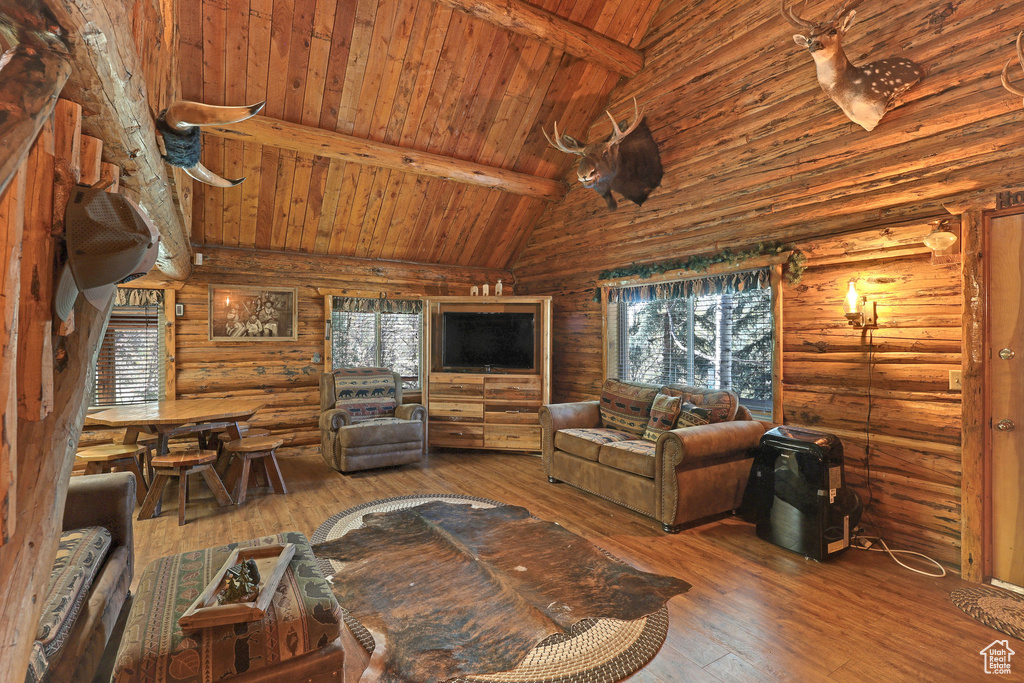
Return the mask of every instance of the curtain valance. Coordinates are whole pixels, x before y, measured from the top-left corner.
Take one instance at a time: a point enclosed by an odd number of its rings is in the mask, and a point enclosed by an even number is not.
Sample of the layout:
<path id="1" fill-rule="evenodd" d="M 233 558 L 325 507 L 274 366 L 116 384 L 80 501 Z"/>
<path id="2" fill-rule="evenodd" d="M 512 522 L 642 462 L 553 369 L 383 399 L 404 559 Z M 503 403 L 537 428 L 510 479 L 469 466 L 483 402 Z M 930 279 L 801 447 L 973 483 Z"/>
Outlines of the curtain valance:
<path id="1" fill-rule="evenodd" d="M 141 307 L 158 306 L 162 305 L 164 297 L 163 290 L 156 289 L 118 288 L 115 290 L 114 305 L 120 307 L 128 306 L 137 307 Z"/>
<path id="2" fill-rule="evenodd" d="M 361 313 L 390 313 L 419 314 L 422 310 L 424 303 L 420 300 L 394 299 L 384 298 L 363 298 L 334 296 L 332 301 L 333 311 Z"/>
<path id="3" fill-rule="evenodd" d="M 624 302 L 630 303 L 675 298 L 688 298 L 693 296 L 716 295 L 736 293 L 751 289 L 765 289 L 770 287 L 770 271 L 766 268 L 757 269 L 677 280 L 609 288 L 608 299 L 609 303 Z"/>

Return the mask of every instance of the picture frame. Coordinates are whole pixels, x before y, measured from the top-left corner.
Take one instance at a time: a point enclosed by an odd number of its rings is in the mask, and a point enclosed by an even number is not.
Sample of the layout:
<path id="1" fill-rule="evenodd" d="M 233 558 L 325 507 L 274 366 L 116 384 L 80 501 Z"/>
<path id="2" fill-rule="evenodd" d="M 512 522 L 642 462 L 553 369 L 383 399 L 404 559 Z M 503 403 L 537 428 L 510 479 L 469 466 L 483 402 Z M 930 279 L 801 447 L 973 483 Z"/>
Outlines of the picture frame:
<path id="1" fill-rule="evenodd" d="M 208 307 L 208 337 L 210 341 L 244 342 L 297 341 L 297 288 L 255 287 L 210 284 L 209 288 Z"/>

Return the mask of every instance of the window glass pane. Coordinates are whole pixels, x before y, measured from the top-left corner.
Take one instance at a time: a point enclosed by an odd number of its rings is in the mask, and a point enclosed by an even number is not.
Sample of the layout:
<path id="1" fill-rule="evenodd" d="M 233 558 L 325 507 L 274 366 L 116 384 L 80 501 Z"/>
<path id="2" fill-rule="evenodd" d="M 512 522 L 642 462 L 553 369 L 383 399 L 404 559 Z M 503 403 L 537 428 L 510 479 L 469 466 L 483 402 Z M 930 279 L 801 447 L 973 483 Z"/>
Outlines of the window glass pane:
<path id="1" fill-rule="evenodd" d="M 772 348 L 771 289 L 752 289 L 739 293 L 623 303 L 619 305 L 620 340 L 619 345 L 619 377 L 626 380 L 658 384 L 676 383 L 730 389 L 738 393 L 743 404 L 753 410 L 770 410 L 772 402 L 771 358 Z"/>
<path id="2" fill-rule="evenodd" d="M 334 367 L 374 367 L 378 365 L 376 335 L 376 313 L 332 312 L 333 341 L 332 350 Z"/>
<path id="3" fill-rule="evenodd" d="M 419 388 L 419 376 L 420 326 L 421 314 L 404 314 L 380 313 L 381 327 L 380 333 L 382 366 L 390 368 L 401 375 L 403 379 L 403 388 L 408 389 Z"/>
<path id="4" fill-rule="evenodd" d="M 162 338 L 159 322 L 159 309 L 126 307 L 112 313 L 98 356 L 91 406 L 107 406 L 142 403 L 160 400 L 162 383 L 161 378 L 162 354 L 160 349 Z"/>

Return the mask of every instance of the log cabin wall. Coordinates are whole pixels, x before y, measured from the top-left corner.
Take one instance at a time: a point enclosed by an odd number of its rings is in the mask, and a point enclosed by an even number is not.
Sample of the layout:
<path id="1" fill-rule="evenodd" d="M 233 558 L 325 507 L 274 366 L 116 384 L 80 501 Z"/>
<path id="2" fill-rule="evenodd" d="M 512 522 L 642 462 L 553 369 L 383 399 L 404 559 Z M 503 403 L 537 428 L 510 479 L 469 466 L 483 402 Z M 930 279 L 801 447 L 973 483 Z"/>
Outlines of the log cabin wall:
<path id="1" fill-rule="evenodd" d="M 950 216 L 943 207 L 1022 185 L 1017 149 L 1024 140 L 1024 120 L 1020 100 L 1001 88 L 998 72 L 1011 56 L 1023 3 L 967 2 L 955 4 L 918 1 L 862 5 L 844 43 L 855 65 L 895 55 L 919 61 L 928 74 L 870 134 L 850 122 L 819 87 L 811 57 L 792 42 L 793 28 L 780 17 L 777 3 L 715 2 L 663 2 L 641 47 L 646 55 L 645 69 L 612 92 L 611 103 L 617 110 L 634 95 L 645 110 L 665 168 L 664 181 L 641 208 L 623 200 L 613 214 L 594 193 L 575 182 L 565 201 L 546 210 L 514 268 L 520 294 L 554 294 L 554 394 L 558 401 L 596 398 L 602 381 L 600 305 L 590 300 L 600 271 L 626 265 L 751 247 L 766 239 L 792 242 L 811 257 L 802 283 L 785 289 L 784 405 L 788 419 L 843 435 L 851 480 L 864 498 L 867 342 L 843 335 L 842 286 L 853 275 L 880 293 L 880 329 L 875 332 L 871 423 L 872 515 L 883 533 L 903 546 L 922 549 L 951 564 L 959 564 L 960 402 L 948 389 L 948 370 L 959 368 L 961 297 L 959 266 L 932 266 L 925 254 L 897 248 L 935 217 Z M 810 2 L 802 14 L 822 17 L 835 2 Z M 596 120 L 585 138 L 607 134 L 608 121 Z"/>
<path id="2" fill-rule="evenodd" d="M 189 280 L 177 293 L 176 302 L 184 305 L 184 315 L 176 319 L 177 398 L 228 397 L 259 397 L 267 403 L 252 422 L 286 439 L 281 455 L 303 453 L 319 447 L 319 379 L 324 363 L 312 361 L 314 354 L 323 355 L 325 326 L 323 288 L 337 294 L 376 296 L 381 291 L 396 298 L 467 294 L 470 285 L 510 278 L 508 271 L 410 264 L 313 255 L 306 255 L 196 246 L 204 257 L 203 264 L 195 267 Z M 221 342 L 208 340 L 208 285 L 297 287 L 298 341 Z"/>

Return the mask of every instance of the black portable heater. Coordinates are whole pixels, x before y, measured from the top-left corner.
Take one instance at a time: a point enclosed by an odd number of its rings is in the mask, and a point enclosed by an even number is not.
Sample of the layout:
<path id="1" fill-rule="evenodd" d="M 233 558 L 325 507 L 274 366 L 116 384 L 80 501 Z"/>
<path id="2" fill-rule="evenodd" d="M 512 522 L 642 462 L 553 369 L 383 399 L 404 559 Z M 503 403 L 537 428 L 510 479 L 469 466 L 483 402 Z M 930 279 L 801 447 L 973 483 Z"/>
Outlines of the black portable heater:
<path id="1" fill-rule="evenodd" d="M 851 529 L 859 523 L 861 510 L 860 499 L 853 490 L 845 486 L 842 443 L 836 436 L 801 428 L 781 426 L 765 432 L 760 442 L 760 451 L 754 462 L 748 487 L 749 501 L 753 508 L 757 534 L 760 538 L 818 561 L 834 556 L 849 546 Z"/>

